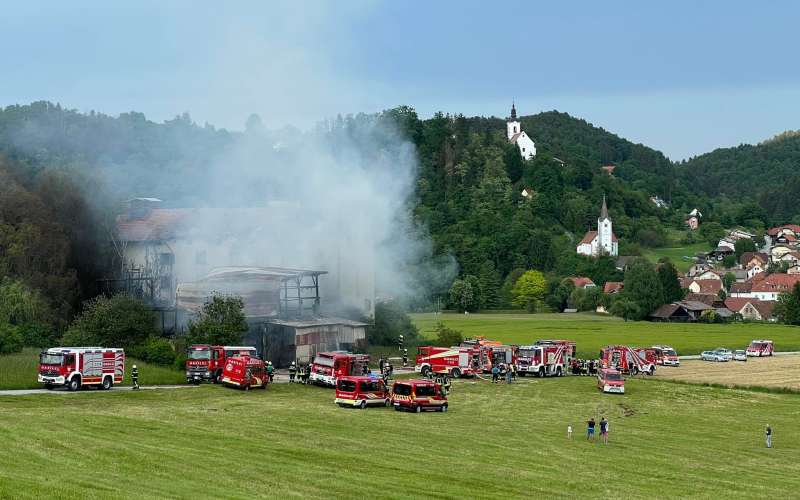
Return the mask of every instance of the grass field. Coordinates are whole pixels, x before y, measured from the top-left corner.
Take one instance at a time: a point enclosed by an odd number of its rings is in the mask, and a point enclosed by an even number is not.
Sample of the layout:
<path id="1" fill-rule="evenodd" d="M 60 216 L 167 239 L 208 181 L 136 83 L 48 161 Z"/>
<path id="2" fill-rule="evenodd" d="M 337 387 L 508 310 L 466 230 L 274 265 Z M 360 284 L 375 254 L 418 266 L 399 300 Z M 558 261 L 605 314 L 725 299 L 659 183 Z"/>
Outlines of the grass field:
<path id="1" fill-rule="evenodd" d="M 0 497 L 125 498 L 291 498 L 524 498 L 661 498 L 665 497 L 790 498 L 800 489 L 800 436 L 796 431 L 800 396 L 684 385 L 650 379 L 629 381 L 625 396 L 598 394 L 592 378 L 567 377 L 558 379 L 524 379 L 512 385 L 457 380 L 454 384 L 449 413 L 403 414 L 381 408 L 362 411 L 335 407 L 332 390 L 285 384 L 247 393 L 209 385 L 192 390 L 125 392 L 86 391 L 73 394 L 0 397 Z M 610 422 L 610 445 L 587 443 L 582 435 L 586 418 L 606 416 Z M 775 448 L 766 450 L 761 435 L 767 422 L 775 429 Z M 576 431 L 572 442 L 565 439 L 566 424 L 572 423 Z"/>
<path id="2" fill-rule="evenodd" d="M 653 263 L 657 262 L 661 257 L 668 257 L 678 270 L 685 273 L 693 263 L 692 258 L 699 252 L 707 252 L 711 250 L 707 243 L 696 243 L 696 244 L 680 246 L 649 249 L 643 249 L 643 256 Z"/>
<path id="3" fill-rule="evenodd" d="M 592 314 L 521 314 L 510 315 L 476 314 L 465 315 L 461 314 L 417 314 L 411 316 L 425 338 L 434 338 L 434 327 L 440 320 L 450 327 L 461 331 L 465 337 L 481 336 L 519 345 L 532 343 L 538 339 L 568 339 L 577 341 L 578 356 L 583 357 L 597 356 L 601 347 L 614 343 L 643 346 L 657 344 L 667 344 L 673 346 L 680 355 L 698 354 L 704 350 L 720 347 L 745 348 L 752 339 L 763 338 L 774 339 L 777 351 L 800 350 L 800 328 L 785 325 L 750 323 L 718 324 L 690 324 L 672 323 L 626 322 L 614 317 Z"/>
<path id="4" fill-rule="evenodd" d="M 752 358 L 745 362 L 724 362 L 720 363 L 695 360 L 684 360 L 680 369 L 665 368 L 657 370 L 656 377 L 694 383 L 703 383 L 742 387 L 747 386 L 778 388 L 786 388 L 800 391 L 800 356 L 778 356 L 765 358 Z"/>
<path id="5" fill-rule="evenodd" d="M 0 390 L 15 389 L 41 388 L 43 386 L 37 383 L 38 363 L 40 350 L 35 348 L 26 348 L 22 352 L 0 357 Z M 171 368 L 148 364 L 138 360 L 126 359 L 126 368 L 124 384 L 130 385 L 130 368 L 132 364 L 136 363 L 140 374 L 140 383 L 146 385 L 169 384 L 177 384 L 186 383 L 184 372 Z"/>

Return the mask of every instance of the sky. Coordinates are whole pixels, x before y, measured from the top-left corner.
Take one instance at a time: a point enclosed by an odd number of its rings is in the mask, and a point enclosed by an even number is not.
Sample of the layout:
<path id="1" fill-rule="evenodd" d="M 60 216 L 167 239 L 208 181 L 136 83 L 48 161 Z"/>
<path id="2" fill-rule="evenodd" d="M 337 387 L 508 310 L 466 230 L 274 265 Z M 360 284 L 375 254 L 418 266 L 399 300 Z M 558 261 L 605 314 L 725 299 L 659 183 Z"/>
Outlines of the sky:
<path id="1" fill-rule="evenodd" d="M 94 110 L 112 115 L 136 110 L 159 122 L 187 111 L 197 123 L 240 130 L 251 113 L 258 113 L 268 127 L 309 127 L 323 119 L 346 113 L 373 112 L 399 105 L 413 106 L 424 119 L 437 112 L 507 117 L 512 99 L 523 116 L 557 108 L 628 139 L 659 149 L 675 161 L 740 143 L 756 143 L 788 129 L 800 129 L 800 65 L 798 61 L 800 2 L 683 1 L 657 2 L 625 1 L 486 1 L 390 2 L 355 0 L 340 2 L 311 0 L 256 2 L 169 1 L 107 2 L 70 1 L 4 2 L 0 21 L 0 38 L 5 70 L 0 80 L 0 106 L 49 100 L 80 111 Z"/>

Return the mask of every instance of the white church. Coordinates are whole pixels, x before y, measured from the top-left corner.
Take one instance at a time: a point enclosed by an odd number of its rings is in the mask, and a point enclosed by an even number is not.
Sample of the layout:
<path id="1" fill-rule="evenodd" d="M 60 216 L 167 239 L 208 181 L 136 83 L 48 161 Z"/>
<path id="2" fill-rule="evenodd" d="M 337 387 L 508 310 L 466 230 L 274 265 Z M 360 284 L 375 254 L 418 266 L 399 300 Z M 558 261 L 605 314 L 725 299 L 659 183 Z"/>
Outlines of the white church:
<path id="1" fill-rule="evenodd" d="M 528 160 L 532 158 L 536 155 L 536 149 L 535 144 L 531 138 L 521 129 L 521 124 L 518 120 L 514 103 L 512 102 L 511 115 L 507 122 L 507 137 L 510 143 L 516 144 L 520 150 L 523 159 Z"/>
<path id="2" fill-rule="evenodd" d="M 618 240 L 613 231 L 611 219 L 608 217 L 608 213 L 605 196 L 604 195 L 600 215 L 598 219 L 598 226 L 597 231 L 588 231 L 577 247 L 577 253 L 582 255 L 591 256 L 609 255 L 614 256 L 618 256 Z"/>

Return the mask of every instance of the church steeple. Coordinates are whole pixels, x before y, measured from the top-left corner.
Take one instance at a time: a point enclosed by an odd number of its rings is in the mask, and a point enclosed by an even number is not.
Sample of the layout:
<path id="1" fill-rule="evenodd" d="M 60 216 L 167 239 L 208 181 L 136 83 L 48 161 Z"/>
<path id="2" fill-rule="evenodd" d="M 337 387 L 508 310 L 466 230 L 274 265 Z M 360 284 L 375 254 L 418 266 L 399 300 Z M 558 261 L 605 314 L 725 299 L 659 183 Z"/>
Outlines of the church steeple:
<path id="1" fill-rule="evenodd" d="M 511 115 L 510 116 L 511 120 L 513 121 L 517 120 L 517 116 L 516 112 L 515 105 L 514 101 L 512 101 Z"/>
<path id="2" fill-rule="evenodd" d="M 608 213 L 605 194 L 603 198 L 600 215 L 599 219 L 602 220 L 608 219 Z"/>

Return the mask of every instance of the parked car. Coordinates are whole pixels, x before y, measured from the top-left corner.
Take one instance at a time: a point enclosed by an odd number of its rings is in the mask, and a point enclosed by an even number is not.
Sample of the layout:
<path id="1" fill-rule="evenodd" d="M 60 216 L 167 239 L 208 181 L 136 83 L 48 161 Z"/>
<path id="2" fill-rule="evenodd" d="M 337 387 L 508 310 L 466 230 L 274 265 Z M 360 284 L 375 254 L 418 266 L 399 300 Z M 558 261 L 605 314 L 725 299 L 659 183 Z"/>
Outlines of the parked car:
<path id="1" fill-rule="evenodd" d="M 733 360 L 738 361 L 747 361 L 747 355 L 745 350 L 735 350 L 733 354 Z"/>
<path id="2" fill-rule="evenodd" d="M 719 347 L 714 350 L 716 352 L 725 358 L 725 361 L 729 361 L 733 359 L 733 355 L 732 351 L 726 348 L 720 347 Z"/>
<path id="3" fill-rule="evenodd" d="M 724 362 L 728 360 L 723 354 L 717 351 L 703 351 L 701 354 L 700 359 L 705 361 Z"/>

